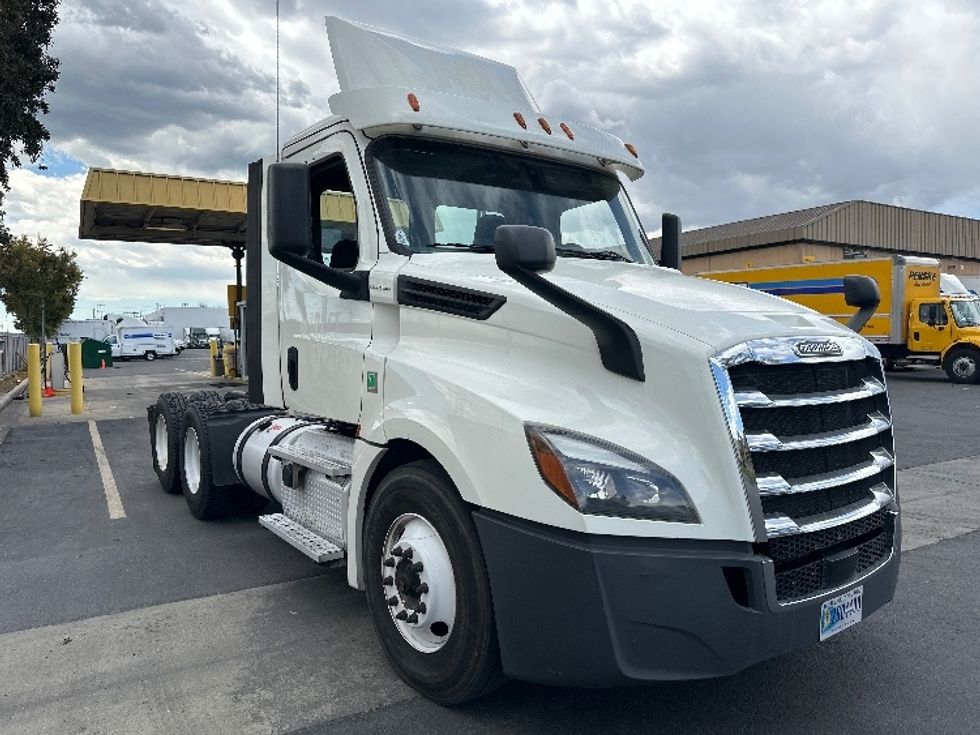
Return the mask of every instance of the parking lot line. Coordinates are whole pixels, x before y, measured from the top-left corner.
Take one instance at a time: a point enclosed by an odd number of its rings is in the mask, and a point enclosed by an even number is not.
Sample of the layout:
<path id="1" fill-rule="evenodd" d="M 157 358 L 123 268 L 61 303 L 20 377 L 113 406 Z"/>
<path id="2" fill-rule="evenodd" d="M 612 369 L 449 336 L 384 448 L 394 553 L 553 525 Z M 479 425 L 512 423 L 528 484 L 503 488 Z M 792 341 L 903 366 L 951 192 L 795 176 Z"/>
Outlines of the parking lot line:
<path id="1" fill-rule="evenodd" d="M 126 518 L 126 514 L 110 467 L 100 435 L 95 421 L 90 420 L 88 424 L 95 454 L 103 485 L 110 519 Z"/>

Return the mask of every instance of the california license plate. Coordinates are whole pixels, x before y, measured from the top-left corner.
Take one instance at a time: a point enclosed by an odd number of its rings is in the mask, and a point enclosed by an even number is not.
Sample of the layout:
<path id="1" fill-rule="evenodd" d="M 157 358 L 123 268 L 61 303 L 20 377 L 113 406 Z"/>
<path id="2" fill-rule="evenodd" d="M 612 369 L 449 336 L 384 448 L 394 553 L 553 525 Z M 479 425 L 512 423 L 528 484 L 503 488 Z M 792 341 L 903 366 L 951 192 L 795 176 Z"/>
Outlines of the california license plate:
<path id="1" fill-rule="evenodd" d="M 827 600 L 821 606 L 819 626 L 821 642 L 826 639 L 861 621 L 862 617 L 863 585 L 835 597 Z"/>

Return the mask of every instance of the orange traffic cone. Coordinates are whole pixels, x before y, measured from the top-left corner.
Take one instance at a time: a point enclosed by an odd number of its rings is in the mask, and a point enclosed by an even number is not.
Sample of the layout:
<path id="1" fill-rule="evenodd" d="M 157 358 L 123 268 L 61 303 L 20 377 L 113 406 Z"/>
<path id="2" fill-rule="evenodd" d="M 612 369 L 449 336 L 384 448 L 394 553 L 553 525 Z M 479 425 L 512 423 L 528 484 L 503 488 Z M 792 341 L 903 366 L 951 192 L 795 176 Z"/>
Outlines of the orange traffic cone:
<path id="1" fill-rule="evenodd" d="M 101 361 L 100 369 L 105 369 L 106 367 L 106 363 L 104 358 L 102 358 Z"/>

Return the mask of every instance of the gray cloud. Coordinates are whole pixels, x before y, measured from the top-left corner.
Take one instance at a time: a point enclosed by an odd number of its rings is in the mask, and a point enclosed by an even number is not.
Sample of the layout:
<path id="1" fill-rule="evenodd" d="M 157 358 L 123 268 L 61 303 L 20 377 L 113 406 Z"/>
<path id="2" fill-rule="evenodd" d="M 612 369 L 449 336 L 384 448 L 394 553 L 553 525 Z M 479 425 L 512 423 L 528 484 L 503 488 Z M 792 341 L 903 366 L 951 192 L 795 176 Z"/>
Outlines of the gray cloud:
<path id="1" fill-rule="evenodd" d="M 401 0 L 282 0 L 282 138 L 328 114 L 327 99 L 337 88 L 322 19 L 329 12 L 424 40 L 489 56 L 516 66 L 542 107 L 555 117 L 603 127 L 636 144 L 649 174 L 634 186 L 634 198 L 650 230 L 657 230 L 660 211 L 678 211 L 688 226 L 712 224 L 850 198 L 865 198 L 980 217 L 980 188 L 975 171 L 980 152 L 980 77 L 975 71 L 980 52 L 980 9 L 970 0 L 850 4 L 827 0 L 745 0 L 735 3 L 688 0 L 565 0 L 432 0 L 424 3 Z M 65 0 L 53 48 L 63 68 L 47 121 L 54 149 L 95 165 L 243 179 L 246 162 L 275 150 L 275 4 L 270 0 L 214 3 L 186 0 L 128 3 L 117 0 Z M 80 178 L 59 189 L 58 180 L 19 176 L 7 200 L 11 227 L 33 233 L 46 226 L 85 255 L 93 276 L 83 287 L 84 298 L 103 300 L 95 291 L 138 271 L 133 249 L 73 241 L 77 208 L 60 211 L 69 187 L 77 200 Z M 227 280 L 219 260 L 197 262 L 199 278 L 181 272 L 189 258 L 182 252 L 162 250 L 153 267 L 138 268 L 147 293 L 175 294 L 174 283 L 187 284 L 186 301 L 208 297 L 188 292 Z"/>

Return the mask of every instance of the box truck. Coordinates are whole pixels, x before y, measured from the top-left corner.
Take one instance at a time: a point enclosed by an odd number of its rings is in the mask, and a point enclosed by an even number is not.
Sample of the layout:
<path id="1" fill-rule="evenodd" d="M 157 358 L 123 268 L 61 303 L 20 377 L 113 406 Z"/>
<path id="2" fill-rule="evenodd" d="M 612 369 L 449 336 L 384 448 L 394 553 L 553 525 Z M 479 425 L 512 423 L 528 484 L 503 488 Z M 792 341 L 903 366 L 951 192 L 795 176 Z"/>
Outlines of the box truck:
<path id="1" fill-rule="evenodd" d="M 278 502 L 258 522 L 315 561 L 343 567 L 350 585 L 365 592 L 367 611 L 395 672 L 422 694 L 444 704 L 473 699 L 510 678 L 553 684 L 599 686 L 719 676 L 828 638 L 871 615 L 893 597 L 899 565 L 900 525 L 890 410 L 879 352 L 871 342 L 810 310 L 756 291 L 691 277 L 656 264 L 623 184 L 644 173 L 635 148 L 614 135 L 540 111 L 510 66 L 328 18 L 329 39 L 341 90 L 328 100 L 332 115 L 288 140 L 280 152 L 248 166 L 246 356 L 248 394 L 164 394 L 148 411 L 153 466 L 165 491 L 183 495 L 197 519 L 217 518 L 247 492 Z M 350 194 L 357 226 L 345 234 L 323 224 L 321 197 Z"/>
<path id="2" fill-rule="evenodd" d="M 156 324 L 139 326 L 118 326 L 113 330 L 113 334 L 106 338 L 106 342 L 111 345 L 113 358 L 125 360 L 139 358 L 151 361 L 159 357 L 174 356 L 179 352 L 172 330 L 167 325 Z"/>
<path id="3" fill-rule="evenodd" d="M 961 286 L 957 280 L 946 278 L 937 259 L 896 255 L 888 258 L 850 260 L 699 273 L 702 277 L 741 285 L 788 299 L 843 322 L 849 317 L 845 303 L 843 278 L 849 275 L 864 275 L 874 279 L 880 290 L 880 304 L 860 333 L 874 343 L 889 364 L 910 360 L 927 361 L 942 367 L 952 382 L 959 383 L 977 383 L 980 378 L 980 300 Z M 940 283 L 947 284 L 941 293 Z"/>

